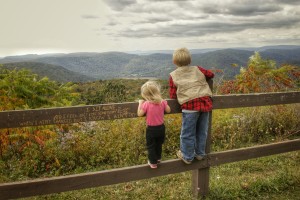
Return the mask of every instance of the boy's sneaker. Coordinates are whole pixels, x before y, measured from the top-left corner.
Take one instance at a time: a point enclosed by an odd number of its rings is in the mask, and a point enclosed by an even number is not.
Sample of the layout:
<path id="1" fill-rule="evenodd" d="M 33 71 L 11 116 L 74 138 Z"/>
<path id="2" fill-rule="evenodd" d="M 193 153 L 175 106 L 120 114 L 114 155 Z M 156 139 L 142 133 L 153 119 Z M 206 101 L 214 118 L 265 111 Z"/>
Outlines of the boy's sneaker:
<path id="1" fill-rule="evenodd" d="M 177 157 L 183 161 L 183 162 L 187 164 L 191 164 L 192 162 L 193 161 L 189 161 L 185 159 L 184 158 L 182 153 L 179 149 L 179 151 L 177 151 Z"/>
<path id="2" fill-rule="evenodd" d="M 157 164 L 151 164 L 149 160 L 148 161 L 148 166 L 149 164 L 150 168 L 155 169 L 157 168 Z"/>
<path id="3" fill-rule="evenodd" d="M 205 159 L 204 158 L 204 156 L 199 155 L 195 155 L 195 158 L 200 161 L 201 160 Z"/>

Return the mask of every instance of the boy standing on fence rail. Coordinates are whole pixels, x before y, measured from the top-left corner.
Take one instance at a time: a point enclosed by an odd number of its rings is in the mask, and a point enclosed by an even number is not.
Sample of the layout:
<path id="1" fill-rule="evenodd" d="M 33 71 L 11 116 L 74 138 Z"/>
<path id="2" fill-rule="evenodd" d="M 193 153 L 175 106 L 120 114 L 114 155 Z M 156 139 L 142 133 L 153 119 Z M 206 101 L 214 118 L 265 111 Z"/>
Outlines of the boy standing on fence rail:
<path id="1" fill-rule="evenodd" d="M 212 109 L 212 93 L 206 79 L 214 78 L 214 74 L 209 70 L 207 70 L 199 66 L 189 66 L 191 62 L 191 55 L 188 49 L 184 48 L 181 48 L 174 51 L 173 56 L 173 63 L 178 67 L 174 71 L 170 73 L 169 84 L 170 99 L 177 99 L 182 108 L 182 124 L 180 138 L 180 149 L 177 153 L 177 155 L 185 164 L 191 164 L 194 158 L 201 161 L 205 155 L 205 151 L 208 128 L 209 117 L 209 113 Z"/>
<path id="2" fill-rule="evenodd" d="M 148 153 L 148 163 L 150 167 L 154 169 L 157 168 L 157 164 L 161 161 L 162 151 L 162 144 L 164 143 L 165 137 L 164 112 L 168 113 L 172 112 L 166 100 L 163 100 L 161 96 L 159 84 L 154 81 L 147 81 L 141 88 L 141 96 L 147 101 L 139 100 L 139 104 L 137 112 L 137 116 L 142 116 L 146 115 L 146 121 L 147 125 L 146 132 L 146 142 Z"/>

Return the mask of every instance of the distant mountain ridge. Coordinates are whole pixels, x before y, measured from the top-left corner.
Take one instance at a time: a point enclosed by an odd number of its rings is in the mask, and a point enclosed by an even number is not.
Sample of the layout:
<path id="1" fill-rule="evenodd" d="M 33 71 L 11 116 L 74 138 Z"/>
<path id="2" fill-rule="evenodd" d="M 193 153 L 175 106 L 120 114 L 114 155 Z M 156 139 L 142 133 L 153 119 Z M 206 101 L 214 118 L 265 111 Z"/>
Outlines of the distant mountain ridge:
<path id="1" fill-rule="evenodd" d="M 30 62 L 34 67 L 36 71 L 40 63 L 45 64 L 43 68 L 52 66 L 56 66 L 55 70 L 50 70 L 44 73 L 54 78 L 60 74 L 66 81 L 68 77 L 73 77 L 72 80 L 85 81 L 99 79 L 128 78 L 153 77 L 163 79 L 167 79 L 170 72 L 176 68 L 172 62 L 172 52 L 167 50 L 165 52 L 161 51 L 155 52 L 154 50 L 152 54 L 144 53 L 137 54 L 120 52 L 107 52 L 103 53 L 87 52 L 83 52 L 66 54 L 62 54 L 11 56 L 0 59 L 0 63 L 12 63 L 9 65 L 16 65 L 21 66 L 22 62 L 28 63 L 24 67 L 30 68 Z M 210 49 L 192 49 L 192 65 L 200 65 L 208 69 L 219 69 L 224 70 L 225 78 L 231 78 L 238 74 L 241 66 L 246 66 L 249 58 L 255 51 L 259 51 L 261 55 L 264 59 L 271 59 L 276 61 L 278 65 L 285 63 L 294 64 L 300 66 L 300 46 L 280 45 L 282 46 L 276 46 L 253 48 Z M 232 67 L 232 64 L 236 64 L 240 67 Z M 68 70 L 63 73 L 58 71 L 61 70 Z M 70 72 L 76 73 L 71 75 Z"/>
<path id="2" fill-rule="evenodd" d="M 15 69 L 19 70 L 20 69 L 27 69 L 40 76 L 41 77 L 45 77 L 45 76 L 53 80 L 64 83 L 69 82 L 85 82 L 94 80 L 96 80 L 91 77 L 88 77 L 84 75 L 68 70 L 60 66 L 57 66 L 49 64 L 34 62 L 19 62 L 15 63 L 8 63 L 2 64 L 3 68 L 11 70 Z"/>
<path id="3" fill-rule="evenodd" d="M 295 49 L 300 48 L 300 46 L 298 45 L 276 45 L 272 46 L 254 47 L 244 47 L 226 48 L 227 49 L 236 49 L 240 50 L 257 51 L 259 52 L 264 51 L 270 49 L 286 49 L 284 50 L 291 49 Z M 127 53 L 141 55 L 147 55 L 159 53 L 166 54 L 173 54 L 173 51 L 175 50 L 153 50 L 151 51 L 130 51 L 125 53 Z M 195 54 L 211 52 L 213 51 L 225 49 L 223 48 L 206 48 L 204 49 L 190 49 L 191 54 Z"/>

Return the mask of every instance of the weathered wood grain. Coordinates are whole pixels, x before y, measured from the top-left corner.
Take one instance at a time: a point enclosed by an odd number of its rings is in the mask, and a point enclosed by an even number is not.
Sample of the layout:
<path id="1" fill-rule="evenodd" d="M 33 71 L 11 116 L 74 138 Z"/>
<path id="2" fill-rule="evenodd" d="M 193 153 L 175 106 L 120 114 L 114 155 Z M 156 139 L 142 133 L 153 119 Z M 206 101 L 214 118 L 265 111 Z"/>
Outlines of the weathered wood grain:
<path id="1" fill-rule="evenodd" d="M 56 124 L 68 124 L 80 122 L 107 120 L 129 118 L 133 118 L 137 117 L 136 111 L 139 103 L 129 103 L 101 104 L 97 105 L 54 108 L 26 110 L 10 111 L 4 111 L 0 112 L 0 128 L 10 128 L 32 126 L 38 126 Z M 288 92 L 284 93 L 268 93 L 254 94 L 232 95 L 221 95 L 213 97 L 214 109 L 220 109 L 244 107 L 262 106 L 269 105 L 285 104 L 300 103 L 300 92 Z M 177 113 L 181 112 L 180 106 L 176 100 L 167 100 L 172 110 L 171 114 Z"/>
<path id="2" fill-rule="evenodd" d="M 213 97 L 213 101 L 214 109 L 222 109 L 233 108 L 248 107 L 263 106 L 272 105 L 287 104 L 300 103 L 300 92 L 280 92 L 276 93 L 258 93 L 254 94 L 226 95 L 218 95 Z"/>

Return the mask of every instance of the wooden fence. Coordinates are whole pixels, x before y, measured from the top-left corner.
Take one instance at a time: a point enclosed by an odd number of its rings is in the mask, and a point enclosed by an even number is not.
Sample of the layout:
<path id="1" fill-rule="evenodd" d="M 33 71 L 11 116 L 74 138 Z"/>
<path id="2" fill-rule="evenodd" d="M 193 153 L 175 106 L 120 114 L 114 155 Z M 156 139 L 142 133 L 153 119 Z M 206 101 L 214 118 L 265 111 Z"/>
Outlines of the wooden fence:
<path id="1" fill-rule="evenodd" d="M 209 169 L 210 167 L 232 162 L 272 155 L 287 152 L 300 150 L 300 139 L 291 140 L 282 142 L 232 150 L 227 151 L 210 153 L 210 143 L 211 123 L 212 115 L 210 115 L 210 121 L 209 132 L 206 149 L 208 154 L 207 158 L 201 161 L 196 161 L 189 165 L 184 164 L 181 160 L 177 159 L 164 161 L 157 170 L 151 170 L 148 165 L 141 165 L 108 170 L 48 178 L 38 179 L 0 184 L 0 199 L 10 199 L 55 193 L 108 185 L 144 179 L 192 170 L 192 188 L 195 196 L 201 195 L 204 196 L 208 193 L 209 187 Z M 46 125 L 55 124 L 64 124 L 91 121 L 132 118 L 136 118 L 137 103 L 121 103 L 119 104 L 106 104 L 87 106 L 81 106 L 43 109 L 0 112 L 0 128 L 9 128 Z M 214 109 L 221 109 L 286 104 L 300 103 L 300 92 L 286 92 L 282 93 L 268 93 L 252 94 L 230 95 L 218 95 L 213 97 L 214 105 Z M 172 110 L 171 114 L 181 112 L 179 105 L 175 100 L 167 100 Z"/>

